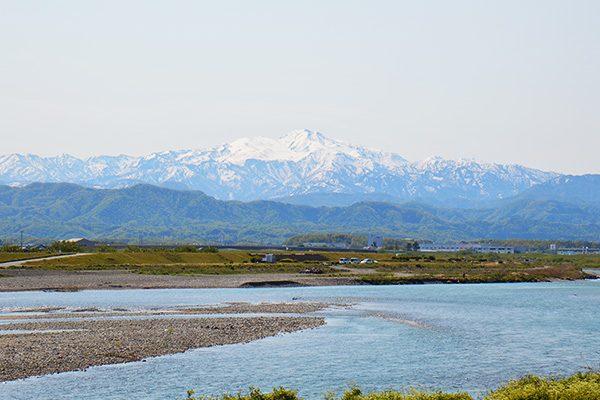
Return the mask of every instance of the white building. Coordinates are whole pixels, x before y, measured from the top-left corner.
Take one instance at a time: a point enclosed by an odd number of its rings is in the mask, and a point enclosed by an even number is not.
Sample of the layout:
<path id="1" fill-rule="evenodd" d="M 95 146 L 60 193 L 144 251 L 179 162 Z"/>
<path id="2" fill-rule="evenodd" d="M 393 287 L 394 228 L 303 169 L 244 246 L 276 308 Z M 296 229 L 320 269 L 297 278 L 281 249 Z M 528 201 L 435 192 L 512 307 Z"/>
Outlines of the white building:
<path id="1" fill-rule="evenodd" d="M 472 244 L 470 250 L 479 253 L 484 253 L 507 254 L 514 254 L 514 248 L 507 246 L 502 246 L 490 244 Z"/>
<path id="2" fill-rule="evenodd" d="M 333 248 L 339 248 L 343 249 L 351 246 L 347 243 L 341 242 L 337 243 L 321 242 L 306 242 L 302 244 L 305 247 L 311 247 L 316 248 L 314 247 Z"/>
<path id="3" fill-rule="evenodd" d="M 575 248 L 555 248 L 555 250 L 556 254 L 563 255 L 569 255 L 590 254 L 600 254 L 600 249 L 585 247 L 579 247 Z"/>
<path id="4" fill-rule="evenodd" d="M 428 252 L 447 252 L 470 251 L 478 253 L 512 254 L 515 252 L 513 247 L 489 244 L 485 244 L 461 242 L 452 242 L 450 243 L 419 243 L 419 251 Z"/>
<path id="5" fill-rule="evenodd" d="M 419 251 L 426 252 L 456 252 L 460 251 L 467 250 L 469 249 L 465 247 L 465 243 L 419 243 Z"/>

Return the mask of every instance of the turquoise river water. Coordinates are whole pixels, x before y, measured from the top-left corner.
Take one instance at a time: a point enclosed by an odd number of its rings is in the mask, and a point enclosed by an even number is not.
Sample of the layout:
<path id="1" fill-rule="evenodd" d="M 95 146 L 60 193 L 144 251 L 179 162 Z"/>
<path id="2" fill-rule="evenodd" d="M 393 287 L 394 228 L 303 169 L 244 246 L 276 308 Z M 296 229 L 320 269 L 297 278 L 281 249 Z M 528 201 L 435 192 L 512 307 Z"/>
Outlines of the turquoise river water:
<path id="1" fill-rule="evenodd" d="M 251 302 L 322 301 L 354 304 L 353 309 L 334 309 L 317 313 L 326 317 L 327 325 L 317 329 L 277 336 L 249 343 L 201 349 L 126 364 L 92 367 L 85 371 L 71 372 L 0 383 L 0 399 L 172 399 L 183 398 L 187 389 L 195 389 L 198 393 L 215 394 L 256 386 L 265 389 L 281 385 L 298 389 L 305 399 L 319 399 L 328 390 L 339 392 L 353 384 L 369 389 L 404 388 L 408 386 L 452 391 L 463 390 L 479 395 L 509 379 L 528 373 L 562 375 L 589 368 L 600 369 L 600 281 L 523 284 L 366 286 L 295 288 L 86 291 L 71 293 L 26 292 L 0 293 L 0 309 L 47 306 L 90 307 L 158 307 L 206 304 L 240 301 Z"/>

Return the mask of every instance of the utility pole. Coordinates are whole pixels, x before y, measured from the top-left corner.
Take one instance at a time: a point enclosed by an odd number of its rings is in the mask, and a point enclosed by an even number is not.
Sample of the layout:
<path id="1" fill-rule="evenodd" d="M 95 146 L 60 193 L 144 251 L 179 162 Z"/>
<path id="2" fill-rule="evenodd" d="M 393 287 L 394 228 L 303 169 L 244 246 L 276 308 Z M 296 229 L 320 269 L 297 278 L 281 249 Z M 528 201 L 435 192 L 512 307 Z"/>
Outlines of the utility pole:
<path id="1" fill-rule="evenodd" d="M 22 250 L 24 245 L 23 238 L 23 230 L 21 230 L 20 233 L 20 246 Z"/>

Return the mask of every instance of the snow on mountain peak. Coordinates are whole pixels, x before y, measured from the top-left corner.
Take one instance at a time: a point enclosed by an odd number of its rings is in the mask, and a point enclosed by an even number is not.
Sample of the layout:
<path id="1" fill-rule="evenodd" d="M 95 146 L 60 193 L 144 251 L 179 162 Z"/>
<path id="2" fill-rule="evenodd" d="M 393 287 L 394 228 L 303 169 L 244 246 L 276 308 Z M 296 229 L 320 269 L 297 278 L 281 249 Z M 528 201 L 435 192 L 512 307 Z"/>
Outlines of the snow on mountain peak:
<path id="1" fill-rule="evenodd" d="M 304 129 L 291 132 L 279 138 L 280 142 L 286 145 L 288 149 L 297 152 L 307 152 L 322 148 L 328 145 L 337 145 L 339 142 L 328 138 L 318 132 L 317 132 Z"/>
<path id="2" fill-rule="evenodd" d="M 307 130 L 294 131 L 280 138 L 279 141 L 291 151 L 297 153 L 303 154 L 320 152 L 332 154 L 341 153 L 349 155 L 356 156 L 355 147 L 343 142 L 331 139 L 318 132 Z"/>
<path id="3" fill-rule="evenodd" d="M 229 163 L 238 165 L 242 165 L 248 160 L 256 160 L 269 161 L 285 159 L 291 156 L 281 145 L 276 139 L 265 137 L 253 137 L 255 138 L 244 137 L 219 147 L 213 150 L 216 160 L 222 163 Z"/>
<path id="4" fill-rule="evenodd" d="M 319 141 L 317 142 L 331 141 L 331 139 L 327 138 L 321 133 L 317 131 L 313 131 L 306 129 L 298 129 L 300 130 L 295 130 L 288 133 L 280 137 L 281 140 L 288 141 Z"/>
<path id="5" fill-rule="evenodd" d="M 82 160 L 66 155 L 54 157 L 43 157 L 19 154 L 0 156 L 0 183 L 20 185 L 33 182 L 68 182 L 97 187 L 116 188 L 142 182 L 151 184 L 200 190 L 218 198 L 243 200 L 268 199 L 313 193 L 381 193 L 400 199 L 434 198 L 438 201 L 460 199 L 461 204 L 466 199 L 506 197 L 557 176 L 556 174 L 515 166 L 479 163 L 472 160 L 450 160 L 434 157 L 412 164 L 397 154 L 366 148 L 330 138 L 316 131 L 303 129 L 291 132 L 279 138 L 265 137 L 245 137 L 220 146 L 208 149 L 159 152 L 140 157 L 118 156 L 98 156 Z"/>
<path id="6" fill-rule="evenodd" d="M 329 138 L 318 132 L 305 129 L 291 132 L 277 139 L 266 137 L 247 137 L 239 139 L 214 149 L 220 162 L 226 162 L 242 166 L 247 160 L 298 162 L 308 157 L 316 158 L 323 161 L 328 160 L 330 161 L 339 156 L 345 156 L 352 159 L 359 159 L 368 158 L 379 152 L 368 150 Z M 381 153 L 379 158 L 383 158 L 385 153 Z"/>

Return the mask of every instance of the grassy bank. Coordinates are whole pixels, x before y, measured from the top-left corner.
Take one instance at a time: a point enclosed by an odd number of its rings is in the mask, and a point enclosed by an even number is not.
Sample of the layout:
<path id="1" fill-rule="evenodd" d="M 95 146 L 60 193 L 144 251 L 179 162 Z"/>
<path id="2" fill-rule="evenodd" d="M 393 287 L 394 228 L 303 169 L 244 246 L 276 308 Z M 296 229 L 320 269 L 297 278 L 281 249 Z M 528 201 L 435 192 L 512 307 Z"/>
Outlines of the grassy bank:
<path id="1" fill-rule="evenodd" d="M 258 263 L 264 253 L 235 250 L 224 250 L 212 252 L 160 251 L 124 251 L 102 252 L 70 258 L 39 260 L 26 263 L 27 268 L 74 271 L 87 270 L 123 270 L 144 274 L 177 275 L 197 275 L 266 274 L 310 272 L 317 273 L 324 278 L 350 278 L 360 284 L 402 284 L 435 282 L 458 283 L 509 282 L 533 282 L 560 279 L 569 280 L 591 278 L 583 269 L 588 268 L 600 268 L 600 255 L 561 256 L 540 254 L 512 255 L 453 253 L 378 253 L 306 252 L 274 252 L 278 261 L 272 264 Z M 379 263 L 336 266 L 339 258 L 375 259 Z"/>
<path id="2" fill-rule="evenodd" d="M 89 269 L 96 269 L 119 266 L 142 265 L 162 265 L 185 264 L 218 264 L 251 262 L 251 257 L 248 252 L 240 251 L 222 251 L 214 253 L 200 252 L 151 251 L 145 252 L 128 251 L 122 250 L 113 252 L 101 252 L 83 255 L 67 259 L 49 260 L 41 260 L 31 264 L 38 267 L 74 269 L 80 268 Z"/>
<path id="3" fill-rule="evenodd" d="M 52 255 L 45 251 L 40 252 L 0 252 L 0 263 L 5 262 L 18 261 L 38 258 L 51 256 Z"/>
<path id="4" fill-rule="evenodd" d="M 398 267 L 388 267 L 378 268 L 375 273 L 361 275 L 356 279 L 365 284 L 412 284 L 440 282 L 445 283 L 491 283 L 514 282 L 542 282 L 560 279 L 565 280 L 588 279 L 594 277 L 582 271 L 581 267 L 567 264 L 554 266 L 550 265 L 537 267 L 522 265 L 463 265 L 443 266 L 432 264 L 426 266 L 418 265 L 410 265 Z"/>
<path id="5" fill-rule="evenodd" d="M 194 275 L 199 274 L 220 275 L 274 273 L 298 273 L 307 268 L 307 264 L 294 262 L 269 264 L 253 262 L 261 256 L 251 252 L 231 250 L 232 251 L 221 251 L 216 253 L 160 251 L 144 252 L 132 252 L 122 251 L 107 253 L 97 253 L 62 259 L 53 259 L 33 261 L 26 264 L 27 268 L 47 270 L 82 271 L 89 270 L 124 270 L 135 273 L 159 275 Z M 331 273 L 336 272 L 322 265 L 321 271 Z"/>
<path id="6" fill-rule="evenodd" d="M 491 391 L 481 399 L 486 400 L 600 400 L 600 373 L 594 372 L 578 373 L 566 378 L 544 378 L 529 376 L 508 383 L 495 390 Z M 432 392 L 425 392 L 416 390 L 398 391 L 364 392 L 358 388 L 350 388 L 340 396 L 330 393 L 324 395 L 325 400 L 475 400 L 472 396 L 465 392 L 454 393 Z M 283 388 L 276 388 L 270 392 L 264 393 L 257 389 L 251 389 L 247 394 L 239 393 L 234 395 L 228 394 L 220 396 L 196 396 L 193 391 L 188 392 L 187 399 L 192 400 L 297 400 L 301 399 L 297 391 Z"/>

